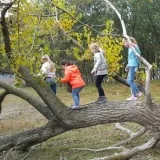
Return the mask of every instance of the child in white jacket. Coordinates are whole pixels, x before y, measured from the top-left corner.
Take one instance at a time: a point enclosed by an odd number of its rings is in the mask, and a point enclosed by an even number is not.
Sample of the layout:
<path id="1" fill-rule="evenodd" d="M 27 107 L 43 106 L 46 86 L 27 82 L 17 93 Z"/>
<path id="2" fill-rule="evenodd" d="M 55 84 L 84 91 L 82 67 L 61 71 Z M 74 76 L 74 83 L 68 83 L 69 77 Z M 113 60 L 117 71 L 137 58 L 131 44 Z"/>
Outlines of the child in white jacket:
<path id="1" fill-rule="evenodd" d="M 45 55 L 41 57 L 43 65 L 42 63 L 42 66 L 40 70 L 43 75 L 45 75 L 45 78 L 44 79 L 47 84 L 49 84 L 53 92 L 56 94 L 56 84 L 54 80 L 56 77 L 56 71 L 54 63 L 53 63 L 48 55 Z"/>
<path id="2" fill-rule="evenodd" d="M 107 63 L 105 57 L 103 56 L 103 52 L 101 48 L 95 43 L 92 43 L 89 47 L 89 48 L 93 55 L 94 53 L 94 66 L 91 72 L 91 74 L 97 75 L 96 76 L 96 80 L 95 84 L 97 88 L 99 96 L 97 101 L 95 102 L 98 104 L 99 104 L 103 103 L 107 101 L 107 99 L 105 95 L 104 91 L 101 85 L 104 78 L 108 73 L 107 70 Z"/>

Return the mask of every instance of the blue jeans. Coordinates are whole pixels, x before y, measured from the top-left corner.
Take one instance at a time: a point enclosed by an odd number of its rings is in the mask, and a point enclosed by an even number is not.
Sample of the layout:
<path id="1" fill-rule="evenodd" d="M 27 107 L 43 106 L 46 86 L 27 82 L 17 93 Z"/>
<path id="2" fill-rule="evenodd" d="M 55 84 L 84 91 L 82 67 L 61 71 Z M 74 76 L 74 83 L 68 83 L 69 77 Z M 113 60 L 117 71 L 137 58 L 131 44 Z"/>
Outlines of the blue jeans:
<path id="1" fill-rule="evenodd" d="M 72 89 L 72 95 L 74 102 L 74 106 L 79 106 L 80 97 L 79 96 L 79 92 L 84 88 L 82 87 L 78 88 L 76 88 Z"/>
<path id="2" fill-rule="evenodd" d="M 46 85 L 49 85 L 52 91 L 56 94 L 57 85 L 56 84 L 53 79 L 54 78 L 49 77 L 45 77 L 44 81 L 48 84 Z"/>
<path id="3" fill-rule="evenodd" d="M 127 80 L 130 86 L 132 95 L 135 96 L 137 95 L 135 94 L 139 92 L 139 88 L 138 90 L 136 83 L 135 85 L 134 81 L 136 73 L 136 68 L 138 67 L 134 67 L 130 66 L 129 68 Z"/>

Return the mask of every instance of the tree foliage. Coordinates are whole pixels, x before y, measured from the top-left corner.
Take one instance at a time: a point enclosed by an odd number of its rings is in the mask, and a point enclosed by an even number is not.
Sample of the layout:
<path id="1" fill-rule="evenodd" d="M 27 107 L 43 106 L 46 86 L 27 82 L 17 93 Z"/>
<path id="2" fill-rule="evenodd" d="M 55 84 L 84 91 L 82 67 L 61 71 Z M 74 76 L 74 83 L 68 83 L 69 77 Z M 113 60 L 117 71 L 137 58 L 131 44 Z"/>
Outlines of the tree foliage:
<path id="1" fill-rule="evenodd" d="M 79 61 L 87 60 L 87 61 L 91 60 L 91 54 L 89 53 L 88 46 L 90 43 L 95 42 L 99 43 L 102 48 L 105 52 L 106 59 L 108 60 L 109 66 L 109 74 L 114 75 L 118 72 L 121 66 L 120 61 L 122 57 L 120 53 L 122 49 L 122 45 L 120 43 L 121 39 L 106 35 L 114 32 L 113 22 L 108 19 L 104 21 L 104 26 L 101 32 L 107 36 L 102 36 L 97 33 L 86 26 L 79 24 L 79 21 L 83 19 L 83 14 L 77 12 L 77 8 L 63 0 L 53 0 L 52 2 L 38 1 L 33 1 L 32 3 L 26 0 L 22 1 L 18 1 L 11 10 L 12 14 L 8 19 L 8 20 L 12 50 L 12 58 L 10 63 L 13 71 L 17 73 L 18 68 L 22 65 L 29 67 L 31 72 L 35 73 L 39 72 L 40 62 L 40 58 L 42 54 L 48 54 L 53 57 L 54 61 L 58 63 L 61 58 L 67 58 Z M 74 38 L 84 49 L 82 50 L 76 47 L 70 40 L 68 36 Z M 67 36 L 65 38 L 62 34 L 63 31 Z"/>

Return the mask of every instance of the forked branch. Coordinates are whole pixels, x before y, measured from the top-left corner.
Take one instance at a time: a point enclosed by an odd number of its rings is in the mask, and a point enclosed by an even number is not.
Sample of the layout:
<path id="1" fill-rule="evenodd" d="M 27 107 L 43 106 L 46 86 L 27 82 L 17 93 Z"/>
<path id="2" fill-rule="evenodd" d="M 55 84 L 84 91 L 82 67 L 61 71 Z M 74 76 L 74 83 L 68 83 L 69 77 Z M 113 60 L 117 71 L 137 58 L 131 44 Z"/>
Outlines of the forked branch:
<path id="1" fill-rule="evenodd" d="M 117 128 L 121 130 L 122 131 L 123 131 L 129 135 L 129 138 L 128 138 L 113 145 L 112 146 L 112 147 L 116 147 L 127 144 L 128 143 L 140 137 L 141 136 L 147 131 L 145 127 L 142 127 L 139 131 L 135 133 L 126 128 L 123 127 L 119 125 Z"/>
<path id="2" fill-rule="evenodd" d="M 142 152 L 152 148 L 153 147 L 157 144 L 160 139 L 160 137 L 158 136 L 154 136 L 156 137 L 153 137 L 146 143 L 140 146 L 138 146 L 130 150 L 125 151 L 119 154 L 114 155 L 110 156 L 107 156 L 99 158 L 95 158 L 92 160 L 126 160 L 133 156 L 139 152 Z"/>

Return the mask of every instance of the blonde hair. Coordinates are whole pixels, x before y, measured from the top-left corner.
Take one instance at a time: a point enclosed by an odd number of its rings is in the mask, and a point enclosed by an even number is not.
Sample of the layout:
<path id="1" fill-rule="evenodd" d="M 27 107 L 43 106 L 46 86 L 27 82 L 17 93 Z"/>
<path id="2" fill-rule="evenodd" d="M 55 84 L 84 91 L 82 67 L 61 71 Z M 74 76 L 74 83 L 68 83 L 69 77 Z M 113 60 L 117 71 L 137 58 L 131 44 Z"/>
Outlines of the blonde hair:
<path id="1" fill-rule="evenodd" d="M 137 45 L 137 42 L 135 38 L 131 37 L 130 38 L 131 42 L 132 42 Z"/>
<path id="2" fill-rule="evenodd" d="M 44 54 L 41 58 L 46 60 L 51 66 L 50 68 L 50 72 L 55 72 L 56 70 L 55 65 L 52 61 L 49 56 L 45 54 L 45 56 Z"/>
<path id="3" fill-rule="evenodd" d="M 137 42 L 135 38 L 131 37 L 128 38 L 132 41 L 131 42 L 137 45 Z M 122 43 L 127 42 L 129 41 L 125 38 L 124 37 L 122 41 L 124 42 Z"/>
<path id="4" fill-rule="evenodd" d="M 93 52 L 94 53 L 101 51 L 100 50 L 99 45 L 96 43 L 92 43 L 91 45 L 90 43 L 89 50 L 90 48 Z"/>

